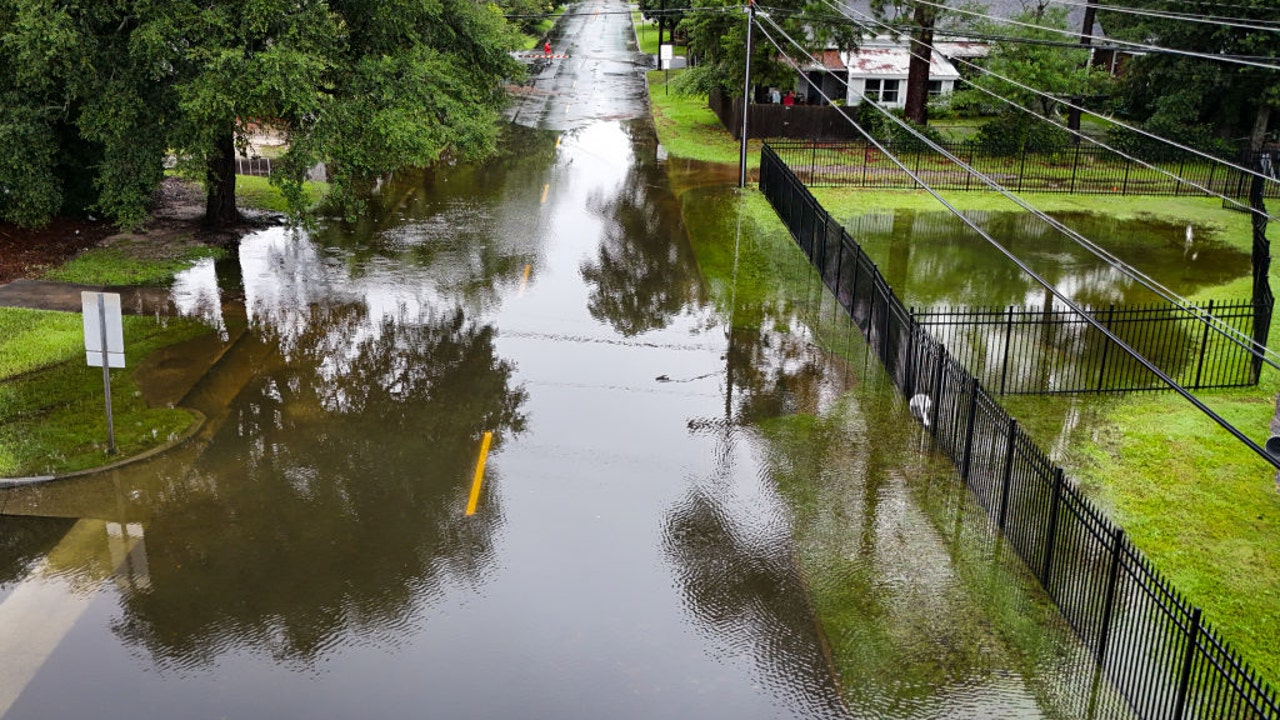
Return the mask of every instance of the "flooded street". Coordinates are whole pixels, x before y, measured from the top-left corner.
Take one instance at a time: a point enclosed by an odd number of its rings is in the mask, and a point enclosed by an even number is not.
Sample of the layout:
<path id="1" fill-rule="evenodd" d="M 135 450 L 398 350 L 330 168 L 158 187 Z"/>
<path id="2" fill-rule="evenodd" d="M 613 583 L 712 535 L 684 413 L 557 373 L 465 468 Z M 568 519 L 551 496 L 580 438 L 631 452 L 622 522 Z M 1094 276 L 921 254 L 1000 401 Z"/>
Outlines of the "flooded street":
<path id="1" fill-rule="evenodd" d="M 741 224 L 733 189 L 709 186 L 674 196 L 646 115 L 644 81 L 625 4 L 609 0 L 574 5 L 551 41 L 568 59 L 551 63 L 518 95 L 501 156 L 488 163 L 390 178 L 359 222 L 324 221 L 312 232 L 270 228 L 245 238 L 236 258 L 194 267 L 173 288 L 176 307 L 209 320 L 216 338 L 180 347 L 151 363 L 158 393 L 202 414 L 206 422 L 190 441 L 167 453 L 113 471 L 0 493 L 0 717 L 271 718 L 954 718 L 1125 717 L 1092 682 L 1090 664 L 949 471 L 922 452 L 915 425 L 820 292 L 798 252 Z M 193 386 L 164 387 L 165 368 L 194 355 L 216 362 Z"/>

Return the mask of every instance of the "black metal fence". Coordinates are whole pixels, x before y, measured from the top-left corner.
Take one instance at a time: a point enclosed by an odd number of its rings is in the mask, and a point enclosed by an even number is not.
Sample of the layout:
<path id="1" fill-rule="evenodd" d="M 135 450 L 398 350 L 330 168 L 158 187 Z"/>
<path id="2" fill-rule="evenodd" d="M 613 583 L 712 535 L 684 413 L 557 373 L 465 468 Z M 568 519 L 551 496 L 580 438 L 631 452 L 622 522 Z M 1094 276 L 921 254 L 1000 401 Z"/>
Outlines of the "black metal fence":
<path id="1" fill-rule="evenodd" d="M 1063 306 L 1050 304 L 1040 307 L 910 309 L 913 320 L 939 342 L 989 389 L 1000 394 L 1105 392 L 1167 389 L 1167 385 L 1077 313 Z M 1105 326 L 1186 388 L 1195 389 L 1251 386 L 1258 382 L 1258 370 L 1249 351 L 1180 309 L 1164 303 L 1142 306 L 1084 308 Z M 1209 302 L 1204 311 L 1246 338 L 1254 337 L 1254 305 L 1246 299 L 1227 303 Z"/>
<path id="2" fill-rule="evenodd" d="M 1256 718 L 1280 720 L 1278 696 L 1201 617 L 1201 612 L 1178 593 L 1112 523 L 1098 511 L 1033 442 L 973 375 L 916 321 L 857 243 L 832 219 L 768 145 L 762 156 L 761 188 L 842 307 L 847 311 L 904 396 L 928 395 L 930 402 L 926 422 L 938 448 L 952 459 L 963 478 L 1013 547 L 1037 576 L 1111 682 L 1141 718 Z"/>
<path id="3" fill-rule="evenodd" d="M 1176 178 L 1139 164 L 1113 152 L 1097 147 L 1075 146 L 1057 153 L 1022 153 L 1015 155 L 992 155 L 975 142 L 939 144 L 951 154 L 1010 190 L 1076 194 L 1195 196 L 1207 195 L 1192 182 L 1213 192 L 1235 198 L 1246 198 L 1250 186 L 1246 175 L 1189 154 L 1181 161 L 1153 163 Z M 850 186 L 909 189 L 918 187 L 917 182 L 875 147 L 863 141 L 796 141 L 770 143 L 778 155 L 808 186 Z M 919 142 L 903 146 L 885 146 L 932 188 L 942 190 L 985 190 L 989 187 L 957 163 Z M 1280 197 L 1280 181 L 1265 182 L 1265 197 Z"/>

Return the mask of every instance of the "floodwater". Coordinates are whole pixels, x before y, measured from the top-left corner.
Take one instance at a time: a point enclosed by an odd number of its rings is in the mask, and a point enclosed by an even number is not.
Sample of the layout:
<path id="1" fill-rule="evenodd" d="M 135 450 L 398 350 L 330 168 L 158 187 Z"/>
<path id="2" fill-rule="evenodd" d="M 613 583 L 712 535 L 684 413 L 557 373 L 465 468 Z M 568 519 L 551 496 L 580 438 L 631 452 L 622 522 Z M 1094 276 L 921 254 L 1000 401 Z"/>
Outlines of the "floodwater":
<path id="1" fill-rule="evenodd" d="M 890 284 L 908 306 L 1038 306 L 1044 304 L 1047 291 L 950 212 L 922 212 L 900 210 L 853 217 L 844 224 L 881 269 Z M 1206 287 L 1214 287 L 1251 273 L 1250 255 L 1228 245 L 1209 228 L 1154 219 L 1120 220 L 1092 213 L 1050 213 L 1055 218 L 1181 296 L 1193 296 Z M 1024 212 L 966 212 L 968 217 L 1075 302 L 1097 307 L 1151 303 L 1160 300 L 1152 291 L 1045 223 Z"/>
<path id="2" fill-rule="evenodd" d="M 733 190 L 704 187 L 675 197 L 643 113 L 643 87 L 623 3 L 576 4 L 552 44 L 571 58 L 546 69 L 514 109 L 504 153 L 491 163 L 390 178 L 359 223 L 326 222 L 312 233 L 271 228 L 246 238 L 230 261 L 198 265 L 174 286 L 174 305 L 211 323 L 213 340 L 177 349 L 155 368 L 199 355 L 212 367 L 189 388 L 163 372 L 164 392 L 208 418 L 196 437 L 169 453 L 115 471 L 0 493 L 0 715 L 7 719 L 64 717 L 483 718 L 940 718 L 1125 716 L 1058 618 L 946 469 L 925 453 L 908 417 L 788 241 L 742 227 Z"/>

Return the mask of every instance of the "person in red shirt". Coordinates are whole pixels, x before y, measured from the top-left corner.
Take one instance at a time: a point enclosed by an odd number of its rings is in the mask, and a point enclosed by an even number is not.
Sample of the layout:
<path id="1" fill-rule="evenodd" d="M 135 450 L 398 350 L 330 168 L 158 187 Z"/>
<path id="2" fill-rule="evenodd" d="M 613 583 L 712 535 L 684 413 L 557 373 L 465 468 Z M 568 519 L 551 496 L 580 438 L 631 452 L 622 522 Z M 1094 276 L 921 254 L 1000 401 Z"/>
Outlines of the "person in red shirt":
<path id="1" fill-rule="evenodd" d="M 794 95 L 792 91 L 788 91 L 781 101 L 784 106 L 792 106 L 795 104 L 795 100 Z"/>
<path id="2" fill-rule="evenodd" d="M 544 45 L 544 54 L 549 56 L 551 53 L 551 45 L 548 40 Z"/>

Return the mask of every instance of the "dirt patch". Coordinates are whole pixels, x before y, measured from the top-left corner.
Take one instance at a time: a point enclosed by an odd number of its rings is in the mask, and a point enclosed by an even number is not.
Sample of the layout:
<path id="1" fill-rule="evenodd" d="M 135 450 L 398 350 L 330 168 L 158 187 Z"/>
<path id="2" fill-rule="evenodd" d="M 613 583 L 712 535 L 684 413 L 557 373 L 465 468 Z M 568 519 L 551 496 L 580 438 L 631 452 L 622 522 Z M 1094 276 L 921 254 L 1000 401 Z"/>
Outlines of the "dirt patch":
<path id="1" fill-rule="evenodd" d="M 84 250 L 97 247 L 113 246 L 134 257 L 156 259 L 181 256 L 185 249 L 197 244 L 231 247 L 246 233 L 271 222 L 269 218 L 253 218 L 234 228 L 210 229 L 203 225 L 205 199 L 202 188 L 197 184 L 170 177 L 165 179 L 152 198 L 153 212 L 147 222 L 135 232 L 121 233 L 111 222 L 57 218 L 42 228 L 26 229 L 0 222 L 0 285 L 21 278 L 37 278 L 50 269 L 62 264 Z"/>

